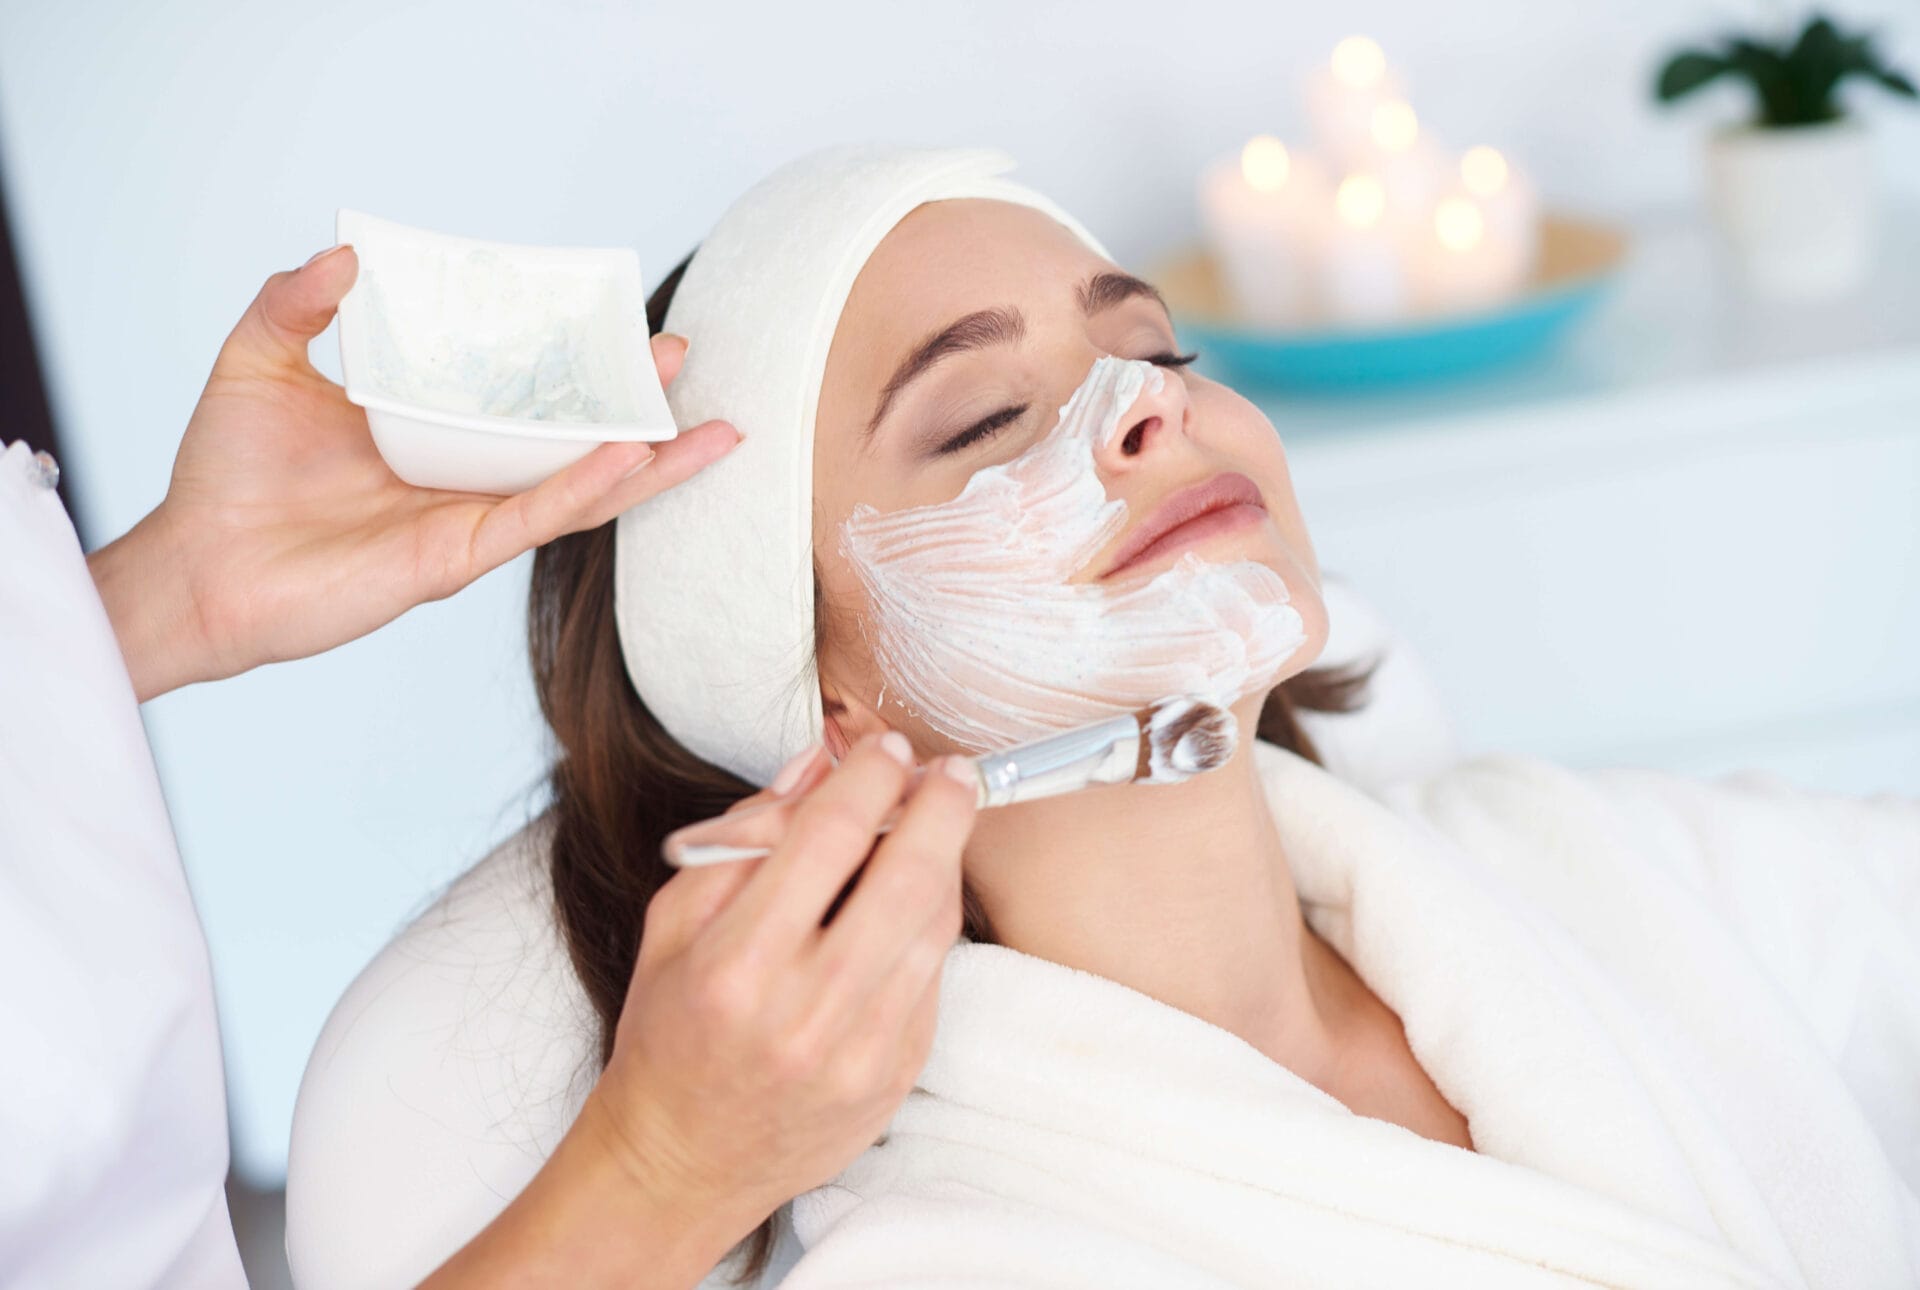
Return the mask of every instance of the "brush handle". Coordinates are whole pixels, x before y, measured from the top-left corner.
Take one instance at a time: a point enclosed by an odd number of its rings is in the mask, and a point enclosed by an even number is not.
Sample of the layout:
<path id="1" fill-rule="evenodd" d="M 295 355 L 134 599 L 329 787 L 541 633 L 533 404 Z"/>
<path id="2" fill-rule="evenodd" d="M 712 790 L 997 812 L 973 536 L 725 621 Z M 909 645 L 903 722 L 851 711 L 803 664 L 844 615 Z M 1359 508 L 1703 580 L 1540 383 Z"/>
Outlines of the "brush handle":
<path id="1" fill-rule="evenodd" d="M 979 778 L 975 806 L 986 809 L 1062 795 L 1100 784 L 1128 783 L 1135 779 L 1140 760 L 1141 725 L 1138 718 L 1126 714 L 999 752 L 981 755 L 971 759 Z M 765 858 L 772 848 L 713 843 L 669 847 L 666 860 L 681 868 Z M 901 810 L 897 806 L 882 822 L 875 834 L 884 835 L 897 826 Z"/>
<path id="2" fill-rule="evenodd" d="M 676 867 L 685 868 L 764 858 L 771 854 L 771 848 L 755 846 L 739 846 L 721 843 L 698 844 L 680 844 L 666 852 L 667 861 Z M 883 820 L 876 830 L 876 836 L 882 836 L 892 831 L 898 824 L 901 812 L 897 805 Z M 982 781 L 976 795 L 976 806 L 985 806 L 986 785 Z M 920 776 L 917 772 L 915 778 L 916 784 Z"/>

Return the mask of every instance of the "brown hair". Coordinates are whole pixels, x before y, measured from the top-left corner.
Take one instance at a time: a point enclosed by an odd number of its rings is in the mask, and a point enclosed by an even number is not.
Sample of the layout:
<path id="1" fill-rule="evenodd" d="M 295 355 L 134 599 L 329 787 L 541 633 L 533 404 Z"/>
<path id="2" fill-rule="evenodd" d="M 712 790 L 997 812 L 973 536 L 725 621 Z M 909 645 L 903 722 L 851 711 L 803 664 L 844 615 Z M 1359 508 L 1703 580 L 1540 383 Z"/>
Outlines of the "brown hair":
<path id="1" fill-rule="evenodd" d="M 716 815 L 755 790 L 748 782 L 695 756 L 670 735 L 636 692 L 626 674 L 614 613 L 615 525 L 611 523 L 561 538 L 541 548 L 535 556 L 529 603 L 529 645 L 539 702 L 557 745 L 547 813 L 554 908 L 575 971 L 599 1020 L 598 1050 L 602 1065 L 610 1057 L 614 1031 L 636 962 L 644 908 L 673 871 L 660 856 L 668 832 Z M 1347 712 L 1361 707 L 1375 662 L 1360 667 L 1308 669 L 1270 692 L 1258 721 L 1258 736 L 1318 763 L 1320 756 L 1295 716 L 1298 711 Z M 770 1217 L 746 1240 L 741 1283 L 757 1277 L 772 1253 L 774 1220 Z M 650 331 L 656 334 L 691 255 L 661 282 L 646 306 Z M 994 939 L 983 910 L 969 892 L 965 901 L 965 933 L 977 942 Z"/>

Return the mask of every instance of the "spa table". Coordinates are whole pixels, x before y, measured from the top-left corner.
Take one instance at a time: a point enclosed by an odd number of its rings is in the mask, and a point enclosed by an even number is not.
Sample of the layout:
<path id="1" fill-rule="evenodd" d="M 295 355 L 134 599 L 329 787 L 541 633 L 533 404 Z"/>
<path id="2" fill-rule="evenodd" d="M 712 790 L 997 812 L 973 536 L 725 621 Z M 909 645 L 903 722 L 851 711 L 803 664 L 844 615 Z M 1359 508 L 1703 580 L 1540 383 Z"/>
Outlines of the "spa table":
<path id="1" fill-rule="evenodd" d="M 1810 305 L 1753 301 L 1721 275 L 1709 235 L 1694 216 L 1664 213 L 1634 222 L 1634 249 L 1607 301 L 1556 353 L 1507 372 L 1426 390 L 1348 399 L 1265 396 L 1261 401 L 1285 440 L 1299 496 L 1324 568 L 1348 575 L 1420 650 L 1448 700 L 1467 750 L 1516 750 L 1582 766 L 1632 764 L 1706 775 L 1756 767 L 1816 789 L 1920 793 L 1920 210 L 1888 210 L 1879 274 L 1857 295 Z"/>

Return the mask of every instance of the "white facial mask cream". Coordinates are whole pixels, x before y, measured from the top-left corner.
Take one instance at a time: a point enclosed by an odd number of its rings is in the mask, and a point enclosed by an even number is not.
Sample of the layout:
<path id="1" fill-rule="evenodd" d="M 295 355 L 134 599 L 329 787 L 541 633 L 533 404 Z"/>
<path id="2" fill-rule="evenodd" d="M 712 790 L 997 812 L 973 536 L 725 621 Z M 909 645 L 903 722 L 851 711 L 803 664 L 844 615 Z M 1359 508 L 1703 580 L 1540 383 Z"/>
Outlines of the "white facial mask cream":
<path id="1" fill-rule="evenodd" d="M 397 287 L 372 269 L 365 272 L 368 368 L 375 387 L 388 397 L 446 411 L 570 423 L 591 423 L 620 419 L 607 392 L 619 389 L 618 357 L 611 344 L 618 330 L 608 325 L 606 284 L 587 274 L 526 273 L 507 258 L 483 248 L 424 256 L 397 269 Z M 447 324 L 450 317 L 458 317 L 458 331 Z"/>
<path id="2" fill-rule="evenodd" d="M 1224 706 L 1272 682 L 1305 639 L 1304 624 L 1278 574 L 1253 560 L 1210 564 L 1191 552 L 1146 582 L 1115 586 L 1068 581 L 1126 526 L 1126 504 L 1107 497 L 1093 459 L 1143 392 L 1159 389 L 1165 374 L 1149 362 L 1106 357 L 1097 360 L 1051 430 L 1017 459 L 977 471 L 957 498 L 947 502 L 884 514 L 860 504 L 841 528 L 842 547 L 869 595 L 869 628 L 879 667 L 910 712 L 965 748 L 996 749 L 1148 706 L 1173 695 L 1191 695 Z"/>

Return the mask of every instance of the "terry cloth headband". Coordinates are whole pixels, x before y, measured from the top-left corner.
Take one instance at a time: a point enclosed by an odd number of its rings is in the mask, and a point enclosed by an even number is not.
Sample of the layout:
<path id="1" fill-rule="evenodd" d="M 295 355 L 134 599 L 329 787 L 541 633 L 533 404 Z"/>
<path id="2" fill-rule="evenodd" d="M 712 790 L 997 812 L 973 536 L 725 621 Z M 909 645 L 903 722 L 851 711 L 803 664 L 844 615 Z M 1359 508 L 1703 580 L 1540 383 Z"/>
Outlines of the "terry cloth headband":
<path id="1" fill-rule="evenodd" d="M 828 353 L 841 313 L 858 273 L 889 231 L 918 205 L 939 200 L 985 197 L 1035 208 L 1057 220 L 1104 257 L 1108 253 L 1078 222 L 1041 195 L 1002 177 L 1013 159 L 994 148 L 927 149 L 869 145 L 825 149 L 785 165 L 734 202 L 695 252 L 673 298 L 664 327 L 689 339 L 686 361 L 667 394 L 679 426 L 725 418 L 745 434 L 738 448 L 688 481 L 624 513 L 616 523 L 615 614 L 625 665 L 637 692 L 674 738 L 699 756 L 758 786 L 769 783 L 781 764 L 823 733 L 823 715 L 814 660 L 812 495 L 815 419 Z"/>

